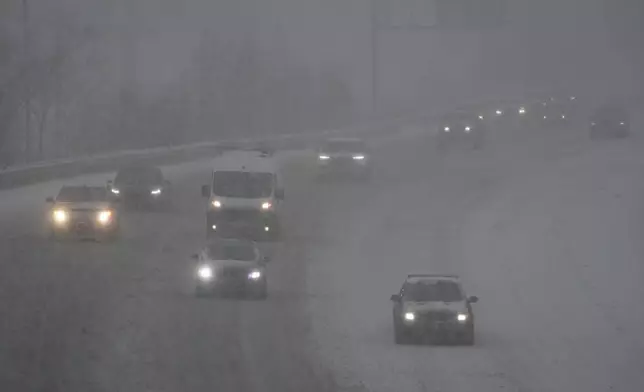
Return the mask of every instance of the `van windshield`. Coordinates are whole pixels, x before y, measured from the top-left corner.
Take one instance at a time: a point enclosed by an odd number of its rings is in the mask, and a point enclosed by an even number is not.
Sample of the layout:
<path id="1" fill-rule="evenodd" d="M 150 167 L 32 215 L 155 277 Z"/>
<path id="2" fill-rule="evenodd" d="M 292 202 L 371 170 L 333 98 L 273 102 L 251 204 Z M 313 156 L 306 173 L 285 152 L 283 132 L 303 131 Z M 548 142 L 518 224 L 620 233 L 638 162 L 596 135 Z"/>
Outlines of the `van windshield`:
<path id="1" fill-rule="evenodd" d="M 272 196 L 273 186 L 273 173 L 268 173 L 229 171 L 216 171 L 213 176 L 213 194 L 223 197 L 250 198 L 263 198 Z"/>

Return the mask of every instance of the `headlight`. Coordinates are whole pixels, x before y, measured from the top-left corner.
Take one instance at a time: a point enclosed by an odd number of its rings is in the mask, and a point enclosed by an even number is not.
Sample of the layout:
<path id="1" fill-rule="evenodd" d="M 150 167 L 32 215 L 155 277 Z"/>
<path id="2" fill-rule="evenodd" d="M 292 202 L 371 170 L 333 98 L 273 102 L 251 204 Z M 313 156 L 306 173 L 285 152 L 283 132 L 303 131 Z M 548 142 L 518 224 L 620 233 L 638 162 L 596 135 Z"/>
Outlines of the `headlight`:
<path id="1" fill-rule="evenodd" d="M 563 113 L 561 116 L 562 119 L 565 119 L 566 117 Z"/>
<path id="2" fill-rule="evenodd" d="M 485 119 L 484 118 L 484 116 L 480 115 L 477 117 L 481 120 Z"/>
<path id="3" fill-rule="evenodd" d="M 158 195 L 162 193 L 162 189 L 158 188 L 151 190 L 151 195 Z"/>
<path id="4" fill-rule="evenodd" d="M 449 132 L 450 131 L 450 127 L 446 126 L 445 125 L 444 130 L 445 132 Z"/>
<path id="5" fill-rule="evenodd" d="M 625 122 L 620 122 L 620 125 L 623 125 L 621 126 L 625 125 Z"/>
<path id="6" fill-rule="evenodd" d="M 406 312 L 404 315 L 404 319 L 407 321 L 414 321 L 415 319 L 415 314 L 412 312 Z"/>
<path id="7" fill-rule="evenodd" d="M 264 202 L 263 204 L 262 202 L 261 209 L 264 210 L 268 210 L 272 208 L 272 204 L 269 202 Z"/>
<path id="8" fill-rule="evenodd" d="M 469 132 L 471 131 L 471 127 L 467 126 L 464 128 L 465 132 Z"/>
<path id="9" fill-rule="evenodd" d="M 571 96 L 570 99 L 570 100 L 574 100 L 577 98 L 575 96 Z"/>
<path id="10" fill-rule="evenodd" d="M 364 160 L 365 158 L 365 156 L 363 155 L 357 155 L 352 157 L 354 158 L 352 159 L 357 160 Z"/>
<path id="11" fill-rule="evenodd" d="M 463 313 L 459 313 L 457 316 L 457 320 L 460 322 L 464 322 L 468 320 L 468 315 Z"/>
<path id="12" fill-rule="evenodd" d="M 502 115 L 503 114 L 502 110 L 496 110 L 496 115 Z"/>
<path id="13" fill-rule="evenodd" d="M 319 155 L 319 160 L 328 160 L 331 158 L 327 155 Z"/>
<path id="14" fill-rule="evenodd" d="M 213 279 L 214 275 L 214 271 L 212 267 L 210 266 L 202 266 L 198 268 L 197 274 L 199 278 L 200 279 L 206 281 Z"/>
<path id="15" fill-rule="evenodd" d="M 214 208 L 220 208 L 222 207 L 222 203 L 218 200 L 213 200 L 212 199 L 211 204 Z"/>
<path id="16" fill-rule="evenodd" d="M 254 270 L 253 270 L 248 274 L 248 278 L 251 280 L 258 280 L 261 278 L 262 274 L 260 270 L 256 269 Z"/>
<path id="17" fill-rule="evenodd" d="M 67 211 L 61 209 L 57 209 L 52 212 L 52 217 L 55 223 L 59 224 L 63 224 L 67 222 L 69 217 Z"/>
<path id="18" fill-rule="evenodd" d="M 518 112 L 520 113 L 518 114 L 525 114 L 526 111 L 524 107 L 520 107 Z"/>
<path id="19" fill-rule="evenodd" d="M 104 225 L 109 223 L 111 221 L 112 217 L 112 211 L 108 210 L 104 210 L 98 212 L 97 217 L 98 222 Z"/>
<path id="20" fill-rule="evenodd" d="M 120 194 L 120 190 L 116 188 L 111 188 L 111 192 L 114 194 L 118 194 L 116 195 Z"/>

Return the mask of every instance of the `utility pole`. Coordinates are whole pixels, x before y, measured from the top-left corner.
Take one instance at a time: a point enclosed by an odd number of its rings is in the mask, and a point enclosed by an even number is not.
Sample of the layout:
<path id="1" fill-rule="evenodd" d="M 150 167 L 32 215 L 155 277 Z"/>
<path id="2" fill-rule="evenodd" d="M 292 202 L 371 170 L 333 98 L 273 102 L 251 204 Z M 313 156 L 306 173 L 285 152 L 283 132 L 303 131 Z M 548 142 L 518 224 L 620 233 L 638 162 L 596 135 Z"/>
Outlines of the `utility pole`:
<path id="1" fill-rule="evenodd" d="M 30 46 L 29 5 L 27 0 L 22 0 L 23 48 L 23 63 L 24 77 L 23 84 L 24 116 L 25 138 L 24 143 L 25 153 L 25 161 L 30 161 L 31 143 L 31 81 Z"/>
<path id="2" fill-rule="evenodd" d="M 378 84 L 379 75 L 378 58 L 378 13 L 377 6 L 378 0 L 370 0 L 370 34 L 371 56 L 371 90 L 372 94 L 371 101 L 373 114 L 377 114 L 379 109 L 378 100 L 379 93 Z"/>

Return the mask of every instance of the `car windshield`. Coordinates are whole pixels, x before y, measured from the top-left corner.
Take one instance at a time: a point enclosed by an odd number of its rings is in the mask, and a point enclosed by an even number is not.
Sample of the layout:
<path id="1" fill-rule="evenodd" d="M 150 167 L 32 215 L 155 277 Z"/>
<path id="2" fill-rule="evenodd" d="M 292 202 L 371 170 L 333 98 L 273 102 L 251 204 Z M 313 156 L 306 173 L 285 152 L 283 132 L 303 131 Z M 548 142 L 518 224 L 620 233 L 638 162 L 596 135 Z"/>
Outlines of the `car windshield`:
<path id="1" fill-rule="evenodd" d="M 232 244 L 230 243 L 213 243 L 208 246 L 207 251 L 208 256 L 213 260 L 225 260 L 248 261 L 252 261 L 256 259 L 255 249 L 251 244 L 236 243 Z"/>
<path id="2" fill-rule="evenodd" d="M 133 183 L 142 184 L 149 184 L 153 185 L 161 183 L 163 177 L 160 169 L 155 167 L 132 167 L 119 171 L 115 179 L 115 183 L 122 183 L 129 184 Z"/>
<path id="3" fill-rule="evenodd" d="M 463 300 L 463 296 L 459 286 L 457 283 L 450 281 L 439 281 L 425 281 L 407 284 L 405 285 L 404 292 L 404 299 L 409 301 L 424 302 L 454 302 Z"/>
<path id="4" fill-rule="evenodd" d="M 86 202 L 103 201 L 107 200 L 107 193 L 105 188 L 99 187 L 62 187 L 57 196 L 55 201 L 64 202 Z"/>
<path id="5" fill-rule="evenodd" d="M 250 198 L 262 198 L 271 196 L 273 189 L 273 173 L 253 172 L 231 171 L 216 171 L 213 176 L 213 194 L 223 197 Z"/>
<path id="6" fill-rule="evenodd" d="M 330 141 L 326 143 L 322 150 L 325 152 L 335 153 L 333 152 L 362 152 L 366 150 L 366 146 L 364 142 L 360 141 L 346 140 L 348 141 Z"/>

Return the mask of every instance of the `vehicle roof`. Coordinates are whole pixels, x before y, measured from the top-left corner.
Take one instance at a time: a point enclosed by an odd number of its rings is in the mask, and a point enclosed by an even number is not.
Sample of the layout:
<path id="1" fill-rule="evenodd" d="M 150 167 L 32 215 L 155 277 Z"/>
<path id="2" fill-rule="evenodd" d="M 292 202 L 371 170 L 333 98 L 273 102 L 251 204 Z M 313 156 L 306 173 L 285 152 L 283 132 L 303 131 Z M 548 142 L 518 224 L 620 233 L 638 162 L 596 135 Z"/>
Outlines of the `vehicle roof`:
<path id="1" fill-rule="evenodd" d="M 225 152 L 213 160 L 213 171 L 243 171 L 254 172 L 277 173 L 277 166 L 274 160 L 258 151 L 246 151 L 237 150 Z"/>
<path id="2" fill-rule="evenodd" d="M 460 279 L 458 275 L 448 274 L 409 274 L 404 282 L 409 283 L 415 283 L 431 281 L 451 281 L 459 283 Z"/>

